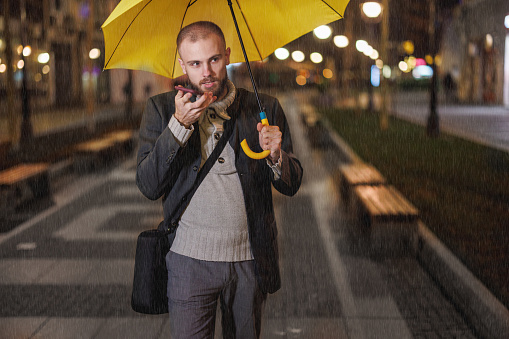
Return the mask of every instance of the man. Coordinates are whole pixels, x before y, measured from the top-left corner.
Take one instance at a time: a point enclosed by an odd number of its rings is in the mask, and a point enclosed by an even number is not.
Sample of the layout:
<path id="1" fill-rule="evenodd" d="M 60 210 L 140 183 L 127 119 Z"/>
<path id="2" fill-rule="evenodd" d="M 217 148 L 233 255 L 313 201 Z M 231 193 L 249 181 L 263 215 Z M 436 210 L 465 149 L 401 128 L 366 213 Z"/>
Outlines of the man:
<path id="1" fill-rule="evenodd" d="M 213 338 L 218 298 L 221 305 L 223 336 L 227 338 L 257 338 L 260 334 L 261 309 L 267 293 L 273 293 L 280 288 L 276 226 L 273 212 L 271 184 L 280 192 L 287 195 L 294 195 L 301 185 L 302 167 L 292 153 L 290 132 L 283 111 L 275 98 L 261 94 L 270 126 L 261 126 L 255 94 L 242 89 L 237 89 L 227 76 L 226 67 L 229 63 L 230 50 L 226 45 L 221 28 L 210 22 L 198 22 L 183 28 L 177 38 L 180 65 L 190 81 L 188 85 L 200 94 L 196 99 L 183 91 L 163 93 L 148 100 L 140 130 L 140 143 L 136 181 L 141 192 L 150 199 L 163 198 L 164 226 L 169 228 L 178 226 L 174 242 L 167 256 L 169 312 L 172 338 Z M 189 201 L 183 201 L 194 182 L 198 172 L 215 147 L 227 127 L 232 127 L 233 131 L 219 157 Z M 249 159 L 240 148 L 240 141 L 245 138 L 252 147 L 259 143 L 258 151 L 270 149 L 270 155 L 264 160 Z M 175 212 L 182 202 L 187 205 L 182 215 Z"/>

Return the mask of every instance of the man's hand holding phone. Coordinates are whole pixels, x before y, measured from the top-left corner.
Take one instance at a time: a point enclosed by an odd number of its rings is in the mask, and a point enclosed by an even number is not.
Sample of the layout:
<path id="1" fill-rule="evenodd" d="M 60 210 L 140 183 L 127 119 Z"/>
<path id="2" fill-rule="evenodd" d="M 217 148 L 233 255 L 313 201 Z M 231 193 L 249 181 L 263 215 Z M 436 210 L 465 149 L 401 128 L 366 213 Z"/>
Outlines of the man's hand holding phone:
<path id="1" fill-rule="evenodd" d="M 211 92 L 205 92 L 200 95 L 194 90 L 179 86 L 174 87 L 179 91 L 175 97 L 175 118 L 184 126 L 189 129 L 192 124 L 199 120 L 200 116 L 207 107 L 218 98 Z M 193 95 L 197 96 L 196 101 L 192 102 L 191 99 Z"/>

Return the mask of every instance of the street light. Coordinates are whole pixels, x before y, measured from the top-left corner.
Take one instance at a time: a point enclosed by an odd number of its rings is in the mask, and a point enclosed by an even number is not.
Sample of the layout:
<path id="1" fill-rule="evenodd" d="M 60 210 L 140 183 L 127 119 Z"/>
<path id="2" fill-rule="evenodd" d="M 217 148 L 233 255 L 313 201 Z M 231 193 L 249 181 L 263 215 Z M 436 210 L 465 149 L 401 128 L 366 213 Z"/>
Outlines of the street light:
<path id="1" fill-rule="evenodd" d="M 374 40 L 374 35 L 373 28 L 372 24 L 378 23 L 380 19 L 382 11 L 382 6 L 377 2 L 371 1 L 369 2 L 361 3 L 360 5 L 363 16 L 364 21 L 368 23 L 369 27 L 370 41 Z M 358 40 L 356 44 L 356 48 L 365 55 L 368 56 L 373 52 L 373 47 L 366 43 L 365 45 L 362 40 Z M 371 80 L 372 76 L 372 72 L 370 70 L 369 75 L 370 80 L 367 84 L 368 88 L 369 101 L 369 105 L 368 109 L 372 112 L 374 110 L 373 105 L 373 85 Z"/>
<path id="2" fill-rule="evenodd" d="M 361 3 L 362 10 L 365 15 L 369 18 L 376 19 L 381 15 L 382 11 L 382 7 L 380 3 L 376 2 L 366 2 L 362 4 Z"/>
<path id="3" fill-rule="evenodd" d="M 363 15 L 363 19 L 368 23 L 373 24 L 382 22 L 379 53 L 378 52 L 380 58 L 384 63 L 388 63 L 387 47 L 389 24 L 389 0 L 382 0 L 380 1 L 369 1 L 361 4 L 361 11 Z M 380 89 L 382 100 L 379 118 L 380 116 L 380 127 L 383 131 L 388 128 L 387 101 L 387 81 L 381 79 Z M 370 108 L 372 104 L 372 94 L 370 91 Z M 372 91 L 372 86 L 369 86 L 369 90 Z M 375 59 L 375 53 L 371 56 Z"/>

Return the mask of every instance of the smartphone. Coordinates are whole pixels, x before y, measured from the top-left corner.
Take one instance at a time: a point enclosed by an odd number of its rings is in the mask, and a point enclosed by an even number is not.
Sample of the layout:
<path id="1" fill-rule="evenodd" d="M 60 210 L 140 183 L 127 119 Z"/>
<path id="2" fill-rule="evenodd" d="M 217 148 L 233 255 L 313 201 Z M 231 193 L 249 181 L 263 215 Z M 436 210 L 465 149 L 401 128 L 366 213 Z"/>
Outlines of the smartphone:
<path id="1" fill-rule="evenodd" d="M 194 95 L 198 95 L 198 94 L 195 90 L 191 89 L 178 85 L 176 86 L 175 87 L 176 90 L 180 90 L 186 93 L 190 93 Z"/>

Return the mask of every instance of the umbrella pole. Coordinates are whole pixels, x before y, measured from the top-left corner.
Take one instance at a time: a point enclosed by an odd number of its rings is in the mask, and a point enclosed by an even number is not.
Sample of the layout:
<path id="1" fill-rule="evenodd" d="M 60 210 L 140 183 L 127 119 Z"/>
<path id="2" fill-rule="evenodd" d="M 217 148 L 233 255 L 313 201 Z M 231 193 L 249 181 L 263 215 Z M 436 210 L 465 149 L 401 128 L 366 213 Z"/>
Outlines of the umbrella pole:
<path id="1" fill-rule="evenodd" d="M 228 0 L 228 4 L 231 12 L 238 36 L 242 50 L 247 66 L 247 67 L 252 84 L 253 88 L 257 101 L 260 111 L 260 112 L 264 112 L 264 109 L 262 105 L 260 100 L 255 82 L 251 69 L 249 62 L 249 60 L 246 52 L 245 49 L 240 31 L 237 22 L 232 5 L 232 1 Z"/>

